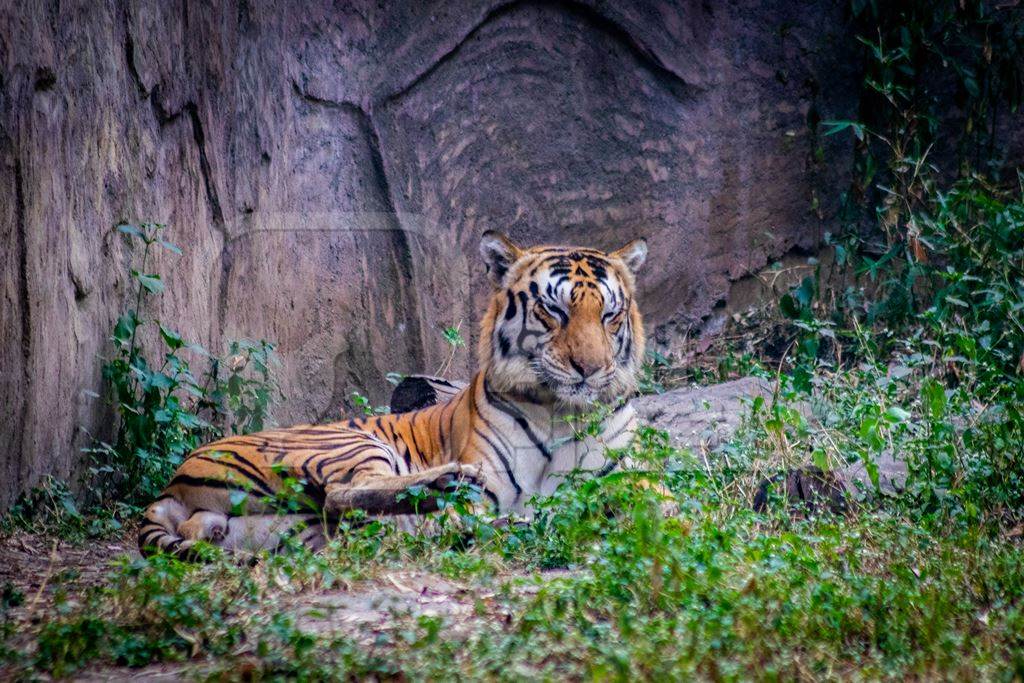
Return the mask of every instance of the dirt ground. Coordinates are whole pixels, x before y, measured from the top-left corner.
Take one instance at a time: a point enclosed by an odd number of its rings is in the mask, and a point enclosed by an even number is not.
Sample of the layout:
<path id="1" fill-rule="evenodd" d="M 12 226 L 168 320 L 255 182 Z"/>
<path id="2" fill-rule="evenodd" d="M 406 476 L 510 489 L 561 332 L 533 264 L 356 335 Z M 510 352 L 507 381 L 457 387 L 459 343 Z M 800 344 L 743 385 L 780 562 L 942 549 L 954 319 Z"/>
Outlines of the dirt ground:
<path id="1" fill-rule="evenodd" d="M 504 623 L 510 618 L 498 596 L 496 583 L 494 589 L 478 583 L 471 585 L 425 572 L 398 570 L 385 572 L 369 580 L 355 582 L 347 586 L 280 596 L 275 608 L 293 612 L 302 631 L 326 635 L 341 632 L 367 642 L 399 626 L 395 615 L 444 616 L 450 633 L 471 631 L 483 622 Z M 24 634 L 33 631 L 54 609 L 58 591 L 72 604 L 91 586 L 102 582 L 112 560 L 127 554 L 137 556 L 133 533 L 129 532 L 118 538 L 78 545 L 31 533 L 18 533 L 0 540 L 0 586 L 11 586 L 23 595 L 23 602 L 9 613 Z M 191 662 L 159 664 L 138 669 L 98 667 L 77 673 L 75 680 L 94 681 L 173 680 L 201 678 L 210 664 L 197 659 Z M 517 595 L 528 595 L 538 591 L 541 577 L 545 582 L 564 572 L 547 570 L 540 575 L 501 575 L 501 583 L 513 582 Z M 5 680 L 4 672 L 0 669 L 0 681 Z"/>

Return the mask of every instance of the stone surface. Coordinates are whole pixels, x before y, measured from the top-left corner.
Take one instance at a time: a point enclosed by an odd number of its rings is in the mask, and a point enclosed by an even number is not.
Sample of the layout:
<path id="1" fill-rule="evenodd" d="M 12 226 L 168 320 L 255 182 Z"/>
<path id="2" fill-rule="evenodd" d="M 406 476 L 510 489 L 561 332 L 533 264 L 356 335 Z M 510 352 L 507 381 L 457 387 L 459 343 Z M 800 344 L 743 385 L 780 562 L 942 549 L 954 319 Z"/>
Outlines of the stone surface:
<path id="1" fill-rule="evenodd" d="M 654 427 L 667 432 L 673 445 L 713 458 L 715 449 L 735 435 L 755 398 L 761 396 L 770 404 L 772 397 L 772 386 L 761 378 L 747 377 L 713 385 L 677 389 L 660 394 L 642 396 L 634 399 L 633 404 L 641 418 Z M 806 489 L 808 497 L 830 498 L 833 481 L 842 485 L 857 499 L 875 492 L 865 463 L 859 461 L 832 472 L 835 479 L 823 478 L 820 471 L 809 467 L 780 474 L 779 481 L 789 498 L 802 498 Z M 890 452 L 884 452 L 874 463 L 879 475 L 879 491 L 885 495 L 895 495 L 904 489 L 908 474 L 907 464 Z M 811 408 L 805 405 L 796 407 L 811 417 Z"/>
<path id="2" fill-rule="evenodd" d="M 125 277 L 131 254 L 113 226 L 123 220 L 166 222 L 184 257 L 159 256 L 155 268 L 171 285 L 152 313 L 214 351 L 236 336 L 278 341 L 287 403 L 277 413 L 282 423 L 336 416 L 354 388 L 383 403 L 386 371 L 433 371 L 449 354 L 439 331 L 454 323 L 471 330 L 484 291 L 475 242 L 488 227 L 506 230 L 521 241 L 579 242 L 610 249 L 642 234 L 651 241 L 651 261 L 639 281 L 652 336 L 663 340 L 705 318 L 725 296 L 730 282 L 784 254 L 815 247 L 847 178 L 850 139 L 820 136 L 819 120 L 854 116 L 858 98 L 856 46 L 842 0 L 618 3 L 595 0 L 544 3 L 488 0 L 300 2 L 277 0 L 199 3 L 184 0 L 0 1 L 0 444 L 0 509 L 46 474 L 71 477 L 92 437 L 109 434 L 110 412 L 85 392 L 101 390 L 100 370 L 113 321 L 130 299 Z M 473 358 L 461 351 L 451 371 L 468 376 Z"/>
<path id="3" fill-rule="evenodd" d="M 874 463 L 878 473 L 878 490 L 884 495 L 896 495 L 904 490 L 908 475 L 907 463 L 888 452 L 883 452 Z M 858 497 L 869 495 L 874 492 L 874 487 L 866 466 L 861 460 L 846 466 L 841 472 L 844 483 Z"/>
<path id="4" fill-rule="evenodd" d="M 646 395 L 633 399 L 633 404 L 640 418 L 653 427 L 667 432 L 674 446 L 698 453 L 711 451 L 732 437 L 740 427 L 744 417 L 749 415 L 752 402 L 757 395 L 771 401 L 772 388 L 766 381 L 752 376 L 714 385 L 677 389 L 660 394 Z"/>

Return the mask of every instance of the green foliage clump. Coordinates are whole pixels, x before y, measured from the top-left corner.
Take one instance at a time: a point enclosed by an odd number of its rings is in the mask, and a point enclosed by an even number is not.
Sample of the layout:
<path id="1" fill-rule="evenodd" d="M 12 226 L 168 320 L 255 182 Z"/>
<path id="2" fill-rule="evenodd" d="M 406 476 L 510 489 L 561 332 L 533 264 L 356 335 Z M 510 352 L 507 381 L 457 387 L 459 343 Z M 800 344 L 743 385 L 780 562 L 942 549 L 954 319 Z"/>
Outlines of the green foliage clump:
<path id="1" fill-rule="evenodd" d="M 182 250 L 163 238 L 163 224 L 118 225 L 118 231 L 133 245 L 142 245 L 140 263 L 128 271 L 133 287 L 133 305 L 117 319 L 111 338 L 114 353 L 103 366 L 104 398 L 113 416 L 110 438 L 98 439 L 86 450 L 88 467 L 82 482 L 85 496 L 75 496 L 64 481 L 49 480 L 20 497 L 0 522 L 4 531 L 46 529 L 64 538 L 76 539 L 104 535 L 122 528 L 120 520 L 131 517 L 161 492 L 175 469 L 191 450 L 224 434 L 243 434 L 261 430 L 271 424 L 271 408 L 282 397 L 273 373 L 279 362 L 269 341 L 230 340 L 224 358 L 213 356 L 199 344 L 187 342 L 170 324 L 144 314 L 151 298 L 161 295 L 166 285 L 159 274 L 148 271 L 156 248 L 177 256 Z M 198 362 L 205 368 L 201 373 L 193 369 Z"/>
<path id="2" fill-rule="evenodd" d="M 823 445 L 838 462 L 862 459 L 871 474 L 873 463 L 885 453 L 897 455 L 912 468 L 907 492 L 916 502 L 917 512 L 1004 520 L 1007 524 L 1021 519 L 1024 501 L 1024 374 L 1024 193 L 1003 192 L 973 177 L 931 197 L 915 217 L 921 229 L 917 238 L 928 255 L 876 271 L 883 278 L 869 294 L 858 298 L 851 290 L 834 310 L 820 305 L 817 282 L 810 278 L 783 299 L 781 311 L 792 319 L 797 333 L 791 369 L 792 387 L 833 406 L 827 418 L 836 429 L 831 443 Z M 869 258 L 841 252 L 839 257 L 862 262 L 869 277 L 875 265 Z"/>
<path id="3" fill-rule="evenodd" d="M 792 321 L 796 333 L 790 370 L 794 388 L 806 395 L 827 396 L 836 430 L 829 445 L 813 447 L 838 462 L 861 459 L 874 478 L 873 463 L 884 454 L 900 456 L 912 469 L 907 492 L 916 513 L 1016 523 L 1024 506 L 1024 312 L 1024 178 L 1001 167 L 998 151 L 999 114 L 1018 109 L 1024 97 L 1024 16 L 1014 8 L 981 1 L 877 3 L 854 0 L 851 9 L 861 29 L 865 63 L 861 121 L 826 121 L 826 134 L 853 131 L 859 168 L 848 207 L 867 210 L 847 214 L 848 224 L 831 240 L 837 263 L 847 269 L 854 285 L 827 301 L 818 278 L 809 277 L 781 301 L 781 312 Z"/>
<path id="4" fill-rule="evenodd" d="M 158 274 L 146 272 L 152 250 L 157 247 L 179 255 L 180 249 L 161 237 L 163 226 L 158 224 L 122 225 L 118 230 L 143 246 L 141 265 L 129 272 L 135 284 L 135 304 L 117 320 L 112 338 L 115 354 L 102 368 L 117 418 L 117 430 L 112 443 L 101 442 L 89 449 L 91 484 L 97 503 L 139 505 L 153 499 L 168 481 L 174 470 L 192 449 L 225 433 L 237 434 L 258 431 L 268 423 L 270 409 L 280 393 L 271 372 L 276 361 L 270 342 L 231 341 L 225 360 L 214 358 L 200 345 L 186 342 L 172 327 L 160 321 L 143 317 L 142 308 L 149 297 L 161 294 L 165 285 Z M 204 374 L 193 372 L 192 364 L 197 358 L 209 365 Z M 160 347 L 159 353 L 148 354 L 142 342 L 146 337 L 153 347 Z"/>
<path id="5" fill-rule="evenodd" d="M 6 512 L 0 522 L 0 534 L 7 535 L 18 529 L 44 529 L 59 537 L 74 540 L 108 535 L 121 529 L 121 523 L 115 515 L 90 508 L 83 509 L 66 483 L 49 476 L 40 484 L 20 496 Z"/>

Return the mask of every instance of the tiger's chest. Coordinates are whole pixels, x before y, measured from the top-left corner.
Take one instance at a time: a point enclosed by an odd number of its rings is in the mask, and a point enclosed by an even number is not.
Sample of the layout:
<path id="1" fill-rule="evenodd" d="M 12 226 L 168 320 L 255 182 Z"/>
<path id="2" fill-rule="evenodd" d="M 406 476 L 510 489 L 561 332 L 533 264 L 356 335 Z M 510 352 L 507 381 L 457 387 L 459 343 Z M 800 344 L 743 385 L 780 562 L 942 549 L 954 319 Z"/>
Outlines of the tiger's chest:
<path id="1" fill-rule="evenodd" d="M 571 473 L 578 473 L 584 476 L 600 476 L 614 470 L 619 455 L 615 452 L 629 447 L 636 425 L 636 413 L 628 404 L 599 421 L 568 422 L 560 418 L 531 422 L 532 438 L 518 440 L 512 450 L 503 473 L 499 467 L 488 473 L 488 485 L 496 490 L 501 511 L 527 516 L 532 514 L 530 500 L 536 496 L 550 496 Z M 520 425 L 513 425 L 520 432 L 524 431 Z"/>

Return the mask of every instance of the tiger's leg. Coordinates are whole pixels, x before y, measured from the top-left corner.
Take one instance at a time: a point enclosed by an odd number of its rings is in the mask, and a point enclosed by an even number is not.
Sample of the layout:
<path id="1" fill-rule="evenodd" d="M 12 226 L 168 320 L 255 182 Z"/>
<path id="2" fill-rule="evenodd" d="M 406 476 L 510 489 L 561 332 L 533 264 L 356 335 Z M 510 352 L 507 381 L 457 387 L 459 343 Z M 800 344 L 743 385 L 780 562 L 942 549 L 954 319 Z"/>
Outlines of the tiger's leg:
<path id="1" fill-rule="evenodd" d="M 262 551 L 274 552 L 284 547 L 288 538 L 314 552 L 323 548 L 327 543 L 328 539 L 324 521 L 320 516 L 311 514 L 260 514 L 229 517 L 223 514 L 200 510 L 180 524 L 177 530 L 181 540 L 174 549 L 179 558 L 198 559 L 192 549 L 198 541 L 204 541 L 229 551 L 240 561 L 252 560 Z"/>
<path id="2" fill-rule="evenodd" d="M 355 510 L 384 515 L 429 513 L 439 509 L 437 494 L 444 493 L 459 482 L 482 487 L 485 481 L 480 465 L 466 465 L 459 463 L 450 463 L 403 475 L 396 474 L 395 453 L 383 447 L 370 452 L 363 452 L 360 462 L 352 466 L 327 473 L 323 483 L 325 495 L 325 513 L 329 516 Z M 432 494 L 425 497 L 410 495 L 407 490 L 412 487 L 420 487 Z"/>
<path id="3" fill-rule="evenodd" d="M 328 540 L 324 521 L 319 515 L 309 514 L 267 514 L 233 517 L 229 518 L 226 533 L 217 545 L 235 553 L 254 554 L 265 550 L 274 552 L 283 546 L 286 539 L 290 539 L 312 551 L 316 551 L 324 547 Z"/>

